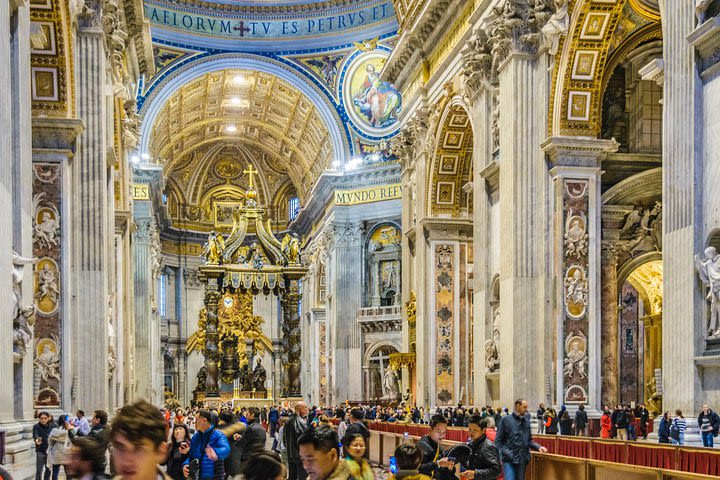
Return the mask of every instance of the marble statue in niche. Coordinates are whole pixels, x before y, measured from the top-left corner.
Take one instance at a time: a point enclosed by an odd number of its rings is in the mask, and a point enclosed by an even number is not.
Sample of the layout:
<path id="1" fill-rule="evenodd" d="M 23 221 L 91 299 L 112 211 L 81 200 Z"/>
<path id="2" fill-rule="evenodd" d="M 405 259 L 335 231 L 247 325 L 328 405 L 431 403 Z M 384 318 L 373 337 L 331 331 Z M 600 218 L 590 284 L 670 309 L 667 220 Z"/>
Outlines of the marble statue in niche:
<path id="1" fill-rule="evenodd" d="M 555 11 L 551 16 L 547 23 L 542 27 L 541 31 L 543 35 L 544 44 L 548 49 L 548 53 L 554 57 L 558 51 L 560 36 L 567 34 L 569 26 L 568 0 L 554 0 Z"/>
<path id="2" fill-rule="evenodd" d="M 253 389 L 258 392 L 262 391 L 266 391 L 265 385 L 267 377 L 266 369 L 261 365 L 261 358 L 257 358 L 256 368 L 253 370 L 252 377 Z"/>
<path id="3" fill-rule="evenodd" d="M 38 300 L 47 297 L 54 303 L 57 303 L 60 294 L 58 286 L 58 281 L 56 273 L 52 267 L 46 262 L 38 272 L 38 290 L 35 295 Z"/>
<path id="4" fill-rule="evenodd" d="M 707 332 L 708 337 L 720 337 L 720 258 L 715 247 L 711 246 L 705 249 L 701 258 L 697 253 L 694 258 L 696 268 L 702 281 L 709 288 L 705 299 L 709 302 L 710 310 L 710 318 L 708 319 Z"/>
<path id="5" fill-rule="evenodd" d="M 585 313 L 588 297 L 588 284 L 585 272 L 580 266 L 574 265 L 567 269 L 565 280 L 565 296 L 566 310 L 569 315 L 574 318 L 580 318 Z"/>
<path id="6" fill-rule="evenodd" d="M 572 378 L 576 372 L 581 378 L 587 377 L 586 368 L 587 361 L 586 342 L 585 336 L 580 331 L 577 334 L 569 336 L 566 340 L 565 344 L 566 350 L 566 355 L 564 359 L 564 375 L 569 378 Z"/>
<path id="7" fill-rule="evenodd" d="M 34 232 L 33 241 L 39 243 L 40 248 L 57 246 L 60 234 L 60 228 L 59 215 L 55 206 L 51 202 L 41 207 L 41 203 L 46 194 L 43 192 L 37 194 L 33 197 L 34 225 Z"/>
<path id="8" fill-rule="evenodd" d="M 60 349 L 57 335 L 53 334 L 51 338 L 38 339 L 36 343 L 36 356 L 34 362 L 35 366 L 39 373 L 43 382 L 48 382 L 49 378 L 54 378 L 60 381 Z"/>
<path id="9" fill-rule="evenodd" d="M 494 373 L 499 367 L 499 356 L 498 352 L 499 342 L 499 321 L 500 313 L 499 308 L 495 310 L 493 318 L 493 325 L 492 338 L 487 340 L 486 339 L 485 348 L 486 373 Z"/>
<path id="10" fill-rule="evenodd" d="M 398 283 L 396 261 L 391 261 L 389 262 L 383 262 L 383 270 L 382 274 L 383 290 L 396 290 Z"/>
<path id="11" fill-rule="evenodd" d="M 576 216 L 571 209 L 568 215 L 566 221 L 564 239 L 565 253 L 566 257 L 574 257 L 579 259 L 583 256 L 587 255 L 588 247 L 587 218 L 583 211 Z"/>

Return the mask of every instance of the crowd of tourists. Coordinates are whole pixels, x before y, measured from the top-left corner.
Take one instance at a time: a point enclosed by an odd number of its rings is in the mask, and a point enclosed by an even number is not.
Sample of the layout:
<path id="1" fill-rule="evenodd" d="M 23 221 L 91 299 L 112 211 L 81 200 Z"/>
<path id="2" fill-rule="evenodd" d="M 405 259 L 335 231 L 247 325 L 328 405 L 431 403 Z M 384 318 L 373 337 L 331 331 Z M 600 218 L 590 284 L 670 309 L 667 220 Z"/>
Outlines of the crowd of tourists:
<path id="1" fill-rule="evenodd" d="M 33 434 L 36 450 L 36 480 L 57 480 L 62 469 L 66 477 L 87 480 L 106 480 L 111 474 L 118 480 L 228 480 L 278 479 L 303 480 L 369 480 L 383 477 L 383 472 L 369 463 L 370 435 L 367 422 L 374 420 L 427 424 L 430 431 L 416 442 L 407 438 L 394 452 L 387 478 L 414 480 L 436 479 L 483 480 L 496 479 L 502 474 L 506 480 L 523 478 L 532 450 L 544 452 L 545 448 L 533 441 L 531 433 L 532 418 L 526 400 L 517 400 L 512 409 L 472 408 L 456 407 L 429 412 L 422 409 L 340 405 L 336 408 L 310 408 L 303 402 L 285 406 L 234 408 L 229 404 L 216 408 L 160 409 L 142 400 L 118 410 L 109 424 L 107 412 L 97 409 L 89 420 L 82 411 L 54 419 L 47 411 L 38 412 Z M 606 407 L 601 422 L 601 437 L 628 440 L 646 437 L 650 416 L 644 405 L 633 408 L 619 404 L 613 411 Z M 582 404 L 572 416 L 563 406 L 557 411 L 541 404 L 535 414 L 540 434 L 588 435 L 588 414 Z M 673 417 L 667 411 L 659 422 L 660 443 L 684 444 L 685 420 L 679 409 Z M 697 419 L 705 446 L 711 446 L 720 426 L 720 417 L 705 404 Z M 449 426 L 467 428 L 468 442 L 446 450 L 443 442 Z"/>

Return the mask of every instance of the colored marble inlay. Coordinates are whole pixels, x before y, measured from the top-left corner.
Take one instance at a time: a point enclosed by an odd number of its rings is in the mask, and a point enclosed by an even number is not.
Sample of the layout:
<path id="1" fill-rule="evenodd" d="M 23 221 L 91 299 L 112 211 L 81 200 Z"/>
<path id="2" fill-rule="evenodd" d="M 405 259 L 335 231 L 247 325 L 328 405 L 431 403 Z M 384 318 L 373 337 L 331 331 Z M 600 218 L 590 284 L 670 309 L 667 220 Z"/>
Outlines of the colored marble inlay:
<path id="1" fill-rule="evenodd" d="M 564 214 L 563 251 L 563 348 L 564 403 L 587 403 L 588 379 L 588 360 L 589 348 L 588 335 L 589 325 L 587 313 L 590 287 L 588 262 L 589 232 L 590 226 L 588 220 L 588 194 L 589 184 L 587 180 L 565 179 L 563 186 L 563 210 Z"/>
<path id="2" fill-rule="evenodd" d="M 61 348 L 62 324 L 61 311 L 61 271 L 60 273 L 62 240 L 61 233 L 61 188 L 62 182 L 60 165 L 52 163 L 33 163 L 33 206 L 34 210 L 33 231 L 33 256 L 38 259 L 35 266 L 34 291 L 36 309 L 36 320 L 34 330 L 34 394 L 36 407 L 60 407 L 62 353 Z"/>
<path id="3" fill-rule="evenodd" d="M 454 366 L 453 362 L 454 352 L 454 320 L 456 315 L 454 298 L 456 286 L 454 280 L 455 258 L 455 246 L 451 244 L 437 244 L 435 248 L 435 304 L 436 326 L 436 356 L 437 360 L 436 371 L 436 381 L 437 401 L 438 405 L 449 405 L 454 403 Z"/>

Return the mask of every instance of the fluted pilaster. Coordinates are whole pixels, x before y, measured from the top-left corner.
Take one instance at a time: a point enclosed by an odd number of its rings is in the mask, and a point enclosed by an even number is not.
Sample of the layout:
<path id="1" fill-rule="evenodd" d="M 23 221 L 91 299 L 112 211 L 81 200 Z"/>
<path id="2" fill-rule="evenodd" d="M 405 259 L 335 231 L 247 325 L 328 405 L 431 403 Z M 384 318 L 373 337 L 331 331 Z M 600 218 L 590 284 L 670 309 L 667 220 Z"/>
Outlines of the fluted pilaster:
<path id="1" fill-rule="evenodd" d="M 663 40 L 665 72 L 663 102 L 664 106 L 663 127 L 663 226 L 663 403 L 672 408 L 680 408 L 684 411 L 696 411 L 702 401 L 700 380 L 697 369 L 692 359 L 702 351 L 703 325 L 705 318 L 705 306 L 693 266 L 693 254 L 701 251 L 704 241 L 702 237 L 702 180 L 701 153 L 696 144 L 701 127 L 701 108 L 698 92 L 702 85 L 696 66 L 695 51 L 686 39 L 696 26 L 694 2 L 677 2 L 664 0 L 663 7 Z"/>
<path id="2" fill-rule="evenodd" d="M 500 367 L 500 399 L 502 404 L 511 404 L 516 398 L 525 397 L 533 404 L 545 399 L 545 378 L 549 371 L 550 361 L 544 346 L 552 344 L 548 322 L 549 306 L 545 299 L 551 295 L 546 263 L 548 227 L 547 193 L 548 175 L 542 151 L 538 148 L 545 136 L 546 103 L 542 100 L 547 89 L 547 56 L 513 52 L 501 66 L 499 76 L 499 101 L 502 106 L 499 120 L 500 128 L 500 178 L 499 185 L 501 225 L 500 230 L 500 343 L 499 353 Z"/>
<path id="3" fill-rule="evenodd" d="M 134 271 L 135 343 L 134 362 L 136 373 L 136 395 L 141 398 L 151 399 L 153 395 L 152 373 L 154 353 L 153 348 L 153 337 L 152 314 L 150 294 L 151 270 L 151 250 L 150 231 L 153 220 L 146 218 L 136 220 L 136 230 L 133 240 L 133 248 L 135 272 Z"/>
<path id="4" fill-rule="evenodd" d="M 76 38 L 76 55 L 77 109 L 78 116 L 85 122 L 86 130 L 79 136 L 72 184 L 77 199 L 73 234 L 71 240 L 75 245 L 74 267 L 77 309 L 71 319 L 75 324 L 73 329 L 74 351 L 77 360 L 74 366 L 76 396 L 72 404 L 85 409 L 108 408 L 107 358 L 108 346 L 106 316 L 109 267 L 109 243 L 108 215 L 112 215 L 108 198 L 108 167 L 106 162 L 105 61 L 104 35 L 100 23 L 102 5 L 97 1 L 93 13 L 81 19 Z"/>
<path id="5" fill-rule="evenodd" d="M 332 298 L 334 314 L 333 323 L 334 386 L 337 390 L 338 400 L 353 399 L 360 399 L 362 392 L 360 380 L 351 374 L 361 362 L 361 332 L 356 320 L 358 310 L 362 304 L 363 289 L 358 286 L 363 285 L 362 270 L 363 261 L 362 254 L 362 223 L 338 223 L 333 226 L 333 240 L 329 250 L 332 263 L 333 279 L 332 285 L 333 291 Z"/>

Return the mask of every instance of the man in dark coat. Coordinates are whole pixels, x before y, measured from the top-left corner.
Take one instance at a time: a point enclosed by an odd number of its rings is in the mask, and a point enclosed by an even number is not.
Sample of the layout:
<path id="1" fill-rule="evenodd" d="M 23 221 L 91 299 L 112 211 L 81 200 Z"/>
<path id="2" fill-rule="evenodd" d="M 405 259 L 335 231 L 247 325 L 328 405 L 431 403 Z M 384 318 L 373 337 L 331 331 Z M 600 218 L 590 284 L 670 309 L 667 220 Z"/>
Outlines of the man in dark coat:
<path id="1" fill-rule="evenodd" d="M 468 461 L 468 469 L 460 475 L 461 480 L 495 480 L 501 474 L 501 464 L 498 451 L 495 445 L 486 437 L 486 431 L 488 424 L 488 419 L 480 417 L 479 415 L 472 415 L 469 420 L 468 432 L 470 439 L 468 444 L 472 451 Z"/>
<path id="2" fill-rule="evenodd" d="M 640 404 L 637 412 L 636 417 L 639 418 L 640 424 L 639 423 L 641 435 L 643 436 L 643 439 L 647 440 L 648 431 L 647 427 L 650 420 L 649 416 L 649 412 L 644 404 Z"/>
<path id="3" fill-rule="evenodd" d="M 241 453 L 240 459 L 242 463 L 251 456 L 264 450 L 266 442 L 266 433 L 260 422 L 260 410 L 256 407 L 251 407 L 246 411 L 247 428 L 236 443 Z"/>
<path id="4" fill-rule="evenodd" d="M 286 451 L 288 459 L 288 480 L 306 480 L 307 474 L 303 467 L 300 457 L 298 440 L 303 433 L 307 430 L 308 426 L 307 420 L 308 410 L 307 403 L 300 401 L 295 406 L 295 411 L 293 415 L 288 421 L 283 430 L 283 441 Z"/>
<path id="5" fill-rule="evenodd" d="M 49 412 L 41 411 L 38 417 L 38 423 L 33 426 L 33 438 L 35 443 L 36 455 L 36 469 L 35 480 L 49 480 L 51 475 L 51 469 L 47 467 L 47 460 L 48 438 L 53 426 L 50 420 Z"/>
<path id="6" fill-rule="evenodd" d="M 530 416 L 527 412 L 529 404 L 523 398 L 515 401 L 513 413 L 503 417 L 500 423 L 497 427 L 497 431 L 495 444 L 499 451 L 503 464 L 504 480 L 523 480 L 526 467 L 530 460 L 530 449 L 546 453 L 546 448 L 532 441 L 530 422 Z"/>
<path id="7" fill-rule="evenodd" d="M 714 437 L 717 436 L 720 429 L 720 416 L 710 408 L 707 404 L 703 404 L 703 408 L 698 417 L 698 425 L 700 429 L 703 443 L 703 446 L 708 447 L 714 447 Z"/>
<path id="8" fill-rule="evenodd" d="M 580 404 L 575 414 L 574 427 L 576 436 L 588 436 L 587 431 L 588 421 L 588 417 L 583 404 Z"/>
<path id="9" fill-rule="evenodd" d="M 447 418 L 441 413 L 433 416 L 430 421 L 430 430 L 429 434 L 422 437 L 418 442 L 418 448 L 422 451 L 423 455 L 422 463 L 418 469 L 419 473 L 441 480 L 450 480 L 455 478 L 454 472 L 455 464 L 447 458 L 444 450 L 441 445 L 442 440 L 445 438 L 448 422 Z"/>

